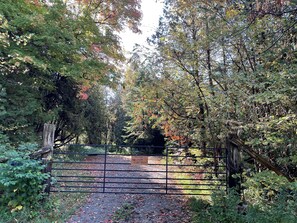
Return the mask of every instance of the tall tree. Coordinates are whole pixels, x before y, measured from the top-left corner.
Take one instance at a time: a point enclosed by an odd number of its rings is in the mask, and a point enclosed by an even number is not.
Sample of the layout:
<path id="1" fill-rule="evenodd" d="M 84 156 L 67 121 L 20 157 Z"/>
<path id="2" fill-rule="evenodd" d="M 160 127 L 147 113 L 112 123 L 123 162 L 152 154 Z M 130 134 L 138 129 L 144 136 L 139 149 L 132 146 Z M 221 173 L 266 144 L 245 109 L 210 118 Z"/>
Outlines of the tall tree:
<path id="1" fill-rule="evenodd" d="M 6 92 L 4 107 L 6 111 L 5 118 L 0 121 L 1 131 L 10 137 L 11 141 L 16 142 L 24 140 L 36 140 L 36 134 L 40 129 L 40 124 L 46 121 L 52 121 L 59 123 L 66 118 L 77 114 L 69 109 L 74 104 L 79 105 L 78 100 L 81 94 L 80 89 L 84 86 L 88 87 L 97 82 L 108 85 L 115 85 L 119 77 L 116 64 L 124 58 L 115 32 L 130 22 L 136 30 L 140 16 L 124 14 L 118 15 L 116 19 L 109 21 L 109 25 L 102 23 L 101 16 L 97 17 L 95 12 L 107 15 L 111 8 L 127 11 L 121 4 L 115 2 L 106 7 L 96 7 L 95 1 L 89 1 L 95 4 L 91 6 L 84 5 L 81 11 L 71 7 L 70 1 L 66 2 L 57 0 L 41 2 L 21 0 L 21 1 L 14 0 L 9 2 L 1 1 L 0 6 L 0 70 L 1 74 L 0 79 L 2 86 Z M 129 2 L 129 9 L 137 10 L 137 2 L 133 3 Z M 68 96 L 60 94 L 68 91 Z M 64 83 L 67 89 L 60 88 Z M 66 97 L 72 97 L 71 102 Z M 68 127 L 73 124 L 67 123 Z M 103 4 L 105 6 L 109 1 Z"/>
<path id="2" fill-rule="evenodd" d="M 190 141 L 203 147 L 208 146 L 223 146 L 226 137 L 231 137 L 253 158 L 261 163 L 262 168 L 269 168 L 291 180 L 295 172 L 295 156 L 296 152 L 293 148 L 296 144 L 296 107 L 296 79 L 295 54 L 296 4 L 290 1 L 280 2 L 274 2 L 263 1 L 262 7 L 258 8 L 259 1 L 250 1 L 246 2 L 238 1 L 176 1 L 166 1 L 164 14 L 157 32 L 150 41 L 157 47 L 159 61 L 158 68 L 148 73 L 153 79 L 149 82 L 155 84 L 159 93 L 159 106 L 161 110 L 158 124 L 163 127 L 164 131 L 170 129 L 171 134 L 177 135 L 179 140 Z M 149 104 L 149 100 L 154 98 L 141 89 L 139 94 L 149 98 L 145 103 Z M 136 103 L 141 103 L 142 99 L 138 99 Z M 290 164 L 284 164 L 290 158 Z"/>

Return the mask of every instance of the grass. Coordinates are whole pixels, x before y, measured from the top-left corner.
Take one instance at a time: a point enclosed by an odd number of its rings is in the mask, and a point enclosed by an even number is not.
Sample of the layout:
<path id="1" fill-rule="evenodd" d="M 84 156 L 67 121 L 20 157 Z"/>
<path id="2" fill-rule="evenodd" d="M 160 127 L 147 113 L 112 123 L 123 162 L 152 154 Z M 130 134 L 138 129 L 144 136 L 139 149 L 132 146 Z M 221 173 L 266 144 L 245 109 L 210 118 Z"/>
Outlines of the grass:
<path id="1" fill-rule="evenodd" d="M 132 215 L 134 210 L 134 206 L 133 205 L 129 203 L 126 203 L 122 205 L 122 207 L 117 210 L 114 214 L 112 218 L 113 222 L 127 221 L 129 220 L 129 219 Z"/>

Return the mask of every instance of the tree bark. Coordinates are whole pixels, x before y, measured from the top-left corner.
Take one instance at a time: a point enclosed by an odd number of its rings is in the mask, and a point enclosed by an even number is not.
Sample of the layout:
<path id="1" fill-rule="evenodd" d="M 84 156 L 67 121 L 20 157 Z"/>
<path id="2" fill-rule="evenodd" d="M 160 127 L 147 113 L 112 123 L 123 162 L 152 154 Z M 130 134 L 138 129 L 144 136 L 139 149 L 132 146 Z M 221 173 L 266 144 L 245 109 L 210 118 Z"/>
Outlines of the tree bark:
<path id="1" fill-rule="evenodd" d="M 233 138 L 229 141 L 232 143 L 238 146 L 242 151 L 247 153 L 249 155 L 259 163 L 263 166 L 281 176 L 283 176 L 290 182 L 294 182 L 295 180 L 290 175 L 285 172 L 279 167 L 272 163 L 267 159 L 259 154 L 250 147 L 249 146 L 245 145 L 243 141 L 237 138 Z"/>
<path id="2" fill-rule="evenodd" d="M 43 150 L 47 151 L 47 152 L 42 154 L 42 160 L 45 165 L 46 165 L 44 171 L 46 173 L 51 173 L 52 165 L 52 161 L 54 142 L 54 138 L 56 126 L 53 124 L 46 124 L 44 125 L 43 136 Z M 49 177 L 45 182 L 45 187 L 44 191 L 49 194 L 50 192 L 51 177 Z"/>

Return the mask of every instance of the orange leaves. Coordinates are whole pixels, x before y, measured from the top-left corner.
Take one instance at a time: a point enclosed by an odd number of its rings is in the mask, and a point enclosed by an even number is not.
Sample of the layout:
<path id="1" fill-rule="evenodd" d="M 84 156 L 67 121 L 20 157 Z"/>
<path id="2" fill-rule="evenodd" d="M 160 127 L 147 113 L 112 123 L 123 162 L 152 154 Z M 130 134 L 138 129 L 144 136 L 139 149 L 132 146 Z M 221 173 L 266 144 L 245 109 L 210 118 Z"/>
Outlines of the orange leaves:
<path id="1" fill-rule="evenodd" d="M 183 145 L 184 145 L 188 144 L 189 140 L 187 136 L 182 135 L 176 130 L 175 130 L 174 126 L 169 123 L 168 121 L 164 121 L 162 124 L 162 128 L 164 132 L 165 137 L 169 139 L 167 140 L 178 142 L 178 144 Z"/>
<path id="2" fill-rule="evenodd" d="M 80 92 L 79 97 L 81 100 L 87 100 L 89 96 L 87 93 Z"/>
<path id="3" fill-rule="evenodd" d="M 92 44 L 91 49 L 92 51 L 96 53 L 99 53 L 103 50 L 102 49 L 98 44 Z"/>
<path id="4" fill-rule="evenodd" d="M 87 100 L 89 96 L 87 93 L 87 92 L 90 88 L 90 86 L 82 85 L 78 88 L 80 88 L 79 95 L 78 93 L 78 98 L 81 100 Z"/>
<path id="5" fill-rule="evenodd" d="M 118 31 L 122 30 L 126 26 L 135 32 L 139 31 L 138 27 L 140 23 L 141 16 L 140 5 L 140 1 L 138 0 L 81 0 L 76 0 L 77 3 L 83 5 L 87 5 L 91 13 L 95 15 L 98 24 L 105 25 L 109 26 Z"/>
<path id="6" fill-rule="evenodd" d="M 93 1 L 89 0 L 76 0 L 76 2 L 78 2 L 80 4 L 89 4 Z"/>

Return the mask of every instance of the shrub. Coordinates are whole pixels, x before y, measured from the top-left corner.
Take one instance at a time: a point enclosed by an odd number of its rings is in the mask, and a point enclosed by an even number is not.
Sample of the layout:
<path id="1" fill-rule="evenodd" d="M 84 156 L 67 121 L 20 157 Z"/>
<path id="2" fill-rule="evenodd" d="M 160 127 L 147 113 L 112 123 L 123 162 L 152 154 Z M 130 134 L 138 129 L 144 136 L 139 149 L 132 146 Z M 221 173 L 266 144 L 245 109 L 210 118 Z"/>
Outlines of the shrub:
<path id="1" fill-rule="evenodd" d="M 1 205 L 9 208 L 12 212 L 23 209 L 25 207 L 32 207 L 36 206 L 43 196 L 42 192 L 43 190 L 43 183 L 49 176 L 49 174 L 43 173 L 44 165 L 39 161 L 30 159 L 29 155 L 32 151 L 36 150 L 37 146 L 33 144 L 22 145 L 14 150 L 9 150 L 4 153 L 9 160 L 5 163 L 0 163 L 0 187 L 4 194 L 0 197 Z"/>
<path id="2" fill-rule="evenodd" d="M 249 177 L 245 177 L 245 182 L 243 183 L 245 199 L 250 203 L 257 205 L 264 206 L 274 200 L 279 193 L 286 190 L 291 191 L 297 190 L 297 184 L 288 182 L 287 179 L 282 176 L 280 176 L 271 171 L 263 171 L 263 172 L 251 174 L 253 175 Z"/>
<path id="3" fill-rule="evenodd" d="M 241 203 L 240 197 L 233 191 L 229 191 L 231 192 L 227 195 L 222 192 L 213 194 L 212 199 L 212 204 L 207 204 L 205 201 L 192 199 L 191 204 L 192 209 L 195 213 L 194 222 L 217 223 L 216 222 L 220 223 L 223 222 L 229 223 L 234 222 L 239 223 L 244 222 L 241 215 L 243 215 L 238 211 L 238 207 Z"/>
<path id="4" fill-rule="evenodd" d="M 232 190 L 226 195 L 224 193 L 214 194 L 212 197 L 212 204 L 207 204 L 205 201 L 194 199 L 191 200 L 191 207 L 195 214 L 193 221 L 198 223 L 202 222 L 207 223 L 297 223 L 297 191 L 293 190 L 280 190 L 280 193 L 274 197 L 274 199 L 264 205 L 255 204 L 242 202 L 239 195 Z"/>

